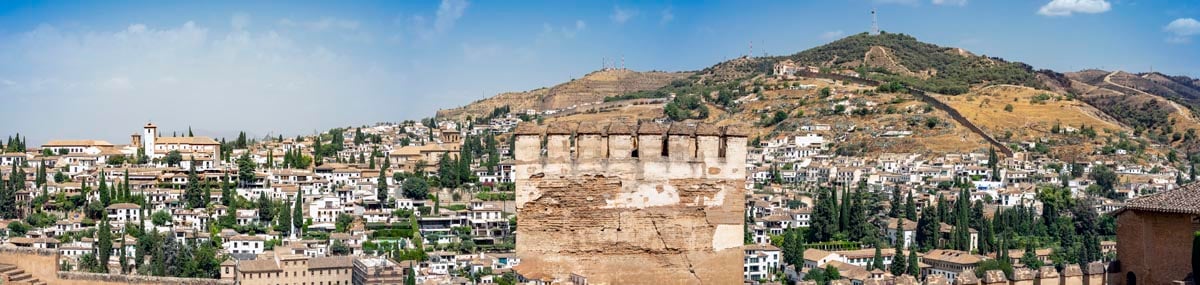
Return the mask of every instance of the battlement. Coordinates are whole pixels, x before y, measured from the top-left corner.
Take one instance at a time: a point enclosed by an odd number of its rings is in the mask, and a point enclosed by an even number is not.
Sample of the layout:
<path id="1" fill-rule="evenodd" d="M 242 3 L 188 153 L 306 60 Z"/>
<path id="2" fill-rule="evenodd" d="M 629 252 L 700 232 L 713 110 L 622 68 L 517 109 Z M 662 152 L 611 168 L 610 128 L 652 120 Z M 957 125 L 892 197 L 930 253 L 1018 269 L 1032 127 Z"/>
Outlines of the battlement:
<path id="1" fill-rule="evenodd" d="M 528 123 L 519 125 L 515 132 L 516 139 L 514 152 L 516 161 L 530 163 L 538 161 L 549 162 L 565 162 L 581 160 L 614 159 L 626 159 L 680 161 L 708 161 L 729 158 L 744 161 L 746 154 L 747 135 L 741 128 L 733 126 L 719 127 L 707 124 L 691 124 L 683 123 L 663 124 L 648 122 L 633 125 L 621 122 L 609 123 L 584 122 L 578 124 L 562 122 L 555 122 L 544 126 Z"/>

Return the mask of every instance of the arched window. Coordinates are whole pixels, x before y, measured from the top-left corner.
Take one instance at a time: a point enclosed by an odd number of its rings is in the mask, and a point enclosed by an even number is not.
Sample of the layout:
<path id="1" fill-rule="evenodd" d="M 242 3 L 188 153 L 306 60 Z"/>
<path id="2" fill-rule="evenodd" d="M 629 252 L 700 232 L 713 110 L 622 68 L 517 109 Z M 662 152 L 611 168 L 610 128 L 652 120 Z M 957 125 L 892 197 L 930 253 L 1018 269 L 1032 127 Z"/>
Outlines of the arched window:
<path id="1" fill-rule="evenodd" d="M 1131 271 L 1132 272 L 1127 272 L 1125 285 L 1135 285 L 1137 284 L 1136 275 L 1135 273 Z"/>

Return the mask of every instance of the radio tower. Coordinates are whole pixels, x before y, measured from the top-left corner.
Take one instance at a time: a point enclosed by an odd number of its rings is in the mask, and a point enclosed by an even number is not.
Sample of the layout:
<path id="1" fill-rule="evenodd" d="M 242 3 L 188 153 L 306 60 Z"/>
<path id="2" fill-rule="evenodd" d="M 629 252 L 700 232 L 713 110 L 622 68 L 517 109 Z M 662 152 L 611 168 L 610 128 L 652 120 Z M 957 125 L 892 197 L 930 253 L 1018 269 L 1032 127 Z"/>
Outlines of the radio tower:
<path id="1" fill-rule="evenodd" d="M 872 22 L 872 26 L 871 35 L 879 35 L 880 33 L 877 20 L 875 8 L 871 10 Z"/>

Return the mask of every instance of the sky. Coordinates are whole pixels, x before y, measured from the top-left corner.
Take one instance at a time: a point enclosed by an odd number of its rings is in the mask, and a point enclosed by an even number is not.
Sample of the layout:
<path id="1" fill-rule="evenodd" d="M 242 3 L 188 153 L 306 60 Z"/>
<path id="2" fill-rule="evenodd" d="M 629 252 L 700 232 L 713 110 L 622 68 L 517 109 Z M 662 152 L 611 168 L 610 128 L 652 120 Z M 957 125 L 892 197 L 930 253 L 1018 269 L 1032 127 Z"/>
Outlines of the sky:
<path id="1" fill-rule="evenodd" d="M 693 71 L 752 52 L 756 56 L 790 54 L 871 29 L 870 10 L 877 9 L 879 26 L 883 31 L 910 34 L 923 41 L 1061 71 L 1095 68 L 1200 76 L 1200 1 L 1070 0 L 899 0 L 797 1 L 490 1 L 444 0 L 420 1 L 0 1 L 0 137 L 21 133 L 32 147 L 53 139 L 101 139 L 122 145 L 148 121 L 157 124 L 164 135 L 193 129 L 196 135 L 233 138 L 239 130 L 255 136 L 312 134 L 318 130 L 431 117 L 437 109 L 463 105 L 501 92 L 529 90 L 565 82 L 601 68 L 606 61 L 635 70 Z"/>

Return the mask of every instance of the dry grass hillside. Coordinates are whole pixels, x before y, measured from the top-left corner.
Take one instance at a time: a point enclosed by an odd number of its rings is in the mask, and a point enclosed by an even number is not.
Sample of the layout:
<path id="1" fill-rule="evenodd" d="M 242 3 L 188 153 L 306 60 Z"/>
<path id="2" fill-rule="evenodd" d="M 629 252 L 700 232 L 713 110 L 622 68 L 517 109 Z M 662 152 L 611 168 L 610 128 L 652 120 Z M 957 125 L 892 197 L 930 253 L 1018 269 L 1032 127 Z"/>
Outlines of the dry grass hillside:
<path id="1" fill-rule="evenodd" d="M 1176 144 L 1182 142 L 1172 138 L 1177 134 L 1193 129 L 1200 129 L 1200 125 L 1190 109 L 1165 96 L 1171 96 L 1170 92 L 1159 90 L 1165 87 L 1154 82 L 1154 78 L 1145 78 L 1137 75 L 1119 71 L 1110 72 L 1101 70 L 1087 70 L 1065 74 L 1071 79 L 1073 90 L 1079 94 L 1081 99 L 1127 124 L 1132 128 L 1144 130 L 1149 136 L 1158 137 L 1160 141 L 1171 141 Z M 1153 94 L 1148 92 L 1162 92 L 1162 94 Z"/>
<path id="2" fill-rule="evenodd" d="M 522 92 L 515 92 L 503 93 L 494 97 L 483 99 L 461 107 L 450 109 L 438 110 L 438 117 L 449 118 L 464 118 L 469 115 L 477 117 L 489 115 L 494 108 L 508 106 L 515 112 L 530 109 L 539 111 L 544 110 L 562 109 L 586 103 L 601 102 L 606 97 L 624 94 L 632 92 L 657 89 L 668 84 L 673 80 L 687 78 L 692 73 L 680 72 L 639 72 L 626 69 L 611 69 L 592 72 L 580 78 L 548 88 L 543 88 Z"/>
<path id="3" fill-rule="evenodd" d="M 1066 96 L 1048 91 L 1013 85 L 995 85 L 974 90 L 964 95 L 952 96 L 939 95 L 937 98 L 960 112 L 966 118 L 993 136 L 1009 141 L 1036 141 L 1042 138 L 1058 136 L 1051 131 L 1055 125 L 1065 128 L 1081 129 L 1085 126 L 1095 128 L 1098 134 L 1094 142 L 1100 142 L 1108 133 L 1101 131 L 1105 129 L 1115 131 L 1128 129 L 1101 111 L 1079 100 L 1069 100 Z"/>

